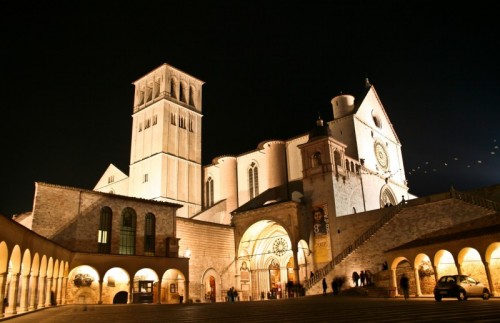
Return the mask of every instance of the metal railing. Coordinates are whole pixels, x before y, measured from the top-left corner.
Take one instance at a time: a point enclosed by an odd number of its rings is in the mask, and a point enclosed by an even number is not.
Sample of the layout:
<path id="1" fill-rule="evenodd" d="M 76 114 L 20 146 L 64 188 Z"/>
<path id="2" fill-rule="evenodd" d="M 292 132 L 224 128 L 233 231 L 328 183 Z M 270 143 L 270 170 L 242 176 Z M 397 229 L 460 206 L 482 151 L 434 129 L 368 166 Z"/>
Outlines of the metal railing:
<path id="1" fill-rule="evenodd" d="M 463 201 L 467 203 L 482 207 L 483 207 L 496 211 L 500 211 L 500 205 L 497 203 L 491 200 L 486 199 L 479 196 L 468 193 L 460 192 L 451 187 L 450 192 L 452 197 Z"/>

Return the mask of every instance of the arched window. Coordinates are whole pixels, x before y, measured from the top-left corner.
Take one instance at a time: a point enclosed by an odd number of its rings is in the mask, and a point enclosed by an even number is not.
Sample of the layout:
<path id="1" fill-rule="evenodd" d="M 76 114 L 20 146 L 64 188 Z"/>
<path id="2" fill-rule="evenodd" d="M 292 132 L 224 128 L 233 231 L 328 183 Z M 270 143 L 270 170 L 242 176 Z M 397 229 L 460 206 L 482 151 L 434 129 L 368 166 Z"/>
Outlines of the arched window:
<path id="1" fill-rule="evenodd" d="M 138 100 L 138 104 L 141 105 L 144 103 L 144 91 L 139 91 L 137 92 Z"/>
<path id="2" fill-rule="evenodd" d="M 135 211 L 131 208 L 127 207 L 122 211 L 121 222 L 120 241 L 119 254 L 130 255 L 135 255 L 135 245 L 136 223 L 136 215 Z"/>
<path id="3" fill-rule="evenodd" d="M 154 256 L 155 254 L 155 218 L 154 214 L 150 213 L 147 213 L 145 217 L 145 228 L 144 239 L 145 237 L 144 246 L 144 254 L 148 256 Z"/>
<path id="4" fill-rule="evenodd" d="M 312 167 L 316 167 L 322 164 L 322 157 L 320 152 L 315 152 L 312 159 Z"/>
<path id="5" fill-rule="evenodd" d="M 339 151 L 335 150 L 334 153 L 335 169 L 338 170 L 338 167 L 342 167 L 341 162 L 341 157 Z"/>
<path id="6" fill-rule="evenodd" d="M 194 87 L 191 86 L 189 89 L 189 105 L 193 106 L 193 107 L 195 106 L 194 95 Z"/>
<path id="7" fill-rule="evenodd" d="M 175 99 L 177 98 L 176 93 L 176 82 L 174 78 L 172 78 L 170 82 L 170 96 Z"/>
<path id="8" fill-rule="evenodd" d="M 160 81 L 158 80 L 153 83 L 154 87 L 153 93 L 153 97 L 156 98 L 159 96 L 160 92 Z"/>
<path id="9" fill-rule="evenodd" d="M 210 176 L 207 180 L 206 185 L 206 206 L 209 207 L 213 205 L 214 203 L 214 182 L 212 178 Z"/>
<path id="10" fill-rule="evenodd" d="M 258 172 L 258 168 L 257 166 L 253 161 L 248 170 L 249 189 L 250 195 L 250 199 L 252 199 L 256 197 L 259 193 Z"/>
<path id="11" fill-rule="evenodd" d="M 182 82 L 180 83 L 179 100 L 185 103 L 187 103 L 186 92 L 186 87 L 184 83 Z"/>
<path id="12" fill-rule="evenodd" d="M 98 253 L 110 253 L 111 239 L 112 209 L 106 206 L 101 209 L 100 216 L 100 221 L 98 233 Z"/>

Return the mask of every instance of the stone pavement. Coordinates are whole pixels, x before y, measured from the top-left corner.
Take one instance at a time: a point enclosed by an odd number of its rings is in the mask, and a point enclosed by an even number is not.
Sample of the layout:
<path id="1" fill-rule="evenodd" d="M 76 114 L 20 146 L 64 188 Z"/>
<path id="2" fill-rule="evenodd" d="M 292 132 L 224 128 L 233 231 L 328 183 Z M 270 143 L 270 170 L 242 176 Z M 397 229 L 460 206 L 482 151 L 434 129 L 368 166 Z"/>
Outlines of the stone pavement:
<path id="1" fill-rule="evenodd" d="M 329 294 L 288 299 L 246 302 L 178 304 L 171 305 L 149 304 L 93 305 L 70 305 L 47 308 L 1 320 L 10 323 L 58 323 L 143 322 L 250 322 L 385 322 L 461 322 L 465 321 L 498 322 L 500 317 L 500 298 L 495 298 L 485 301 L 481 299 L 471 299 L 464 301 L 449 299 L 437 302 L 430 298 L 413 298 L 406 300 L 399 298 L 380 298 L 335 296 Z"/>

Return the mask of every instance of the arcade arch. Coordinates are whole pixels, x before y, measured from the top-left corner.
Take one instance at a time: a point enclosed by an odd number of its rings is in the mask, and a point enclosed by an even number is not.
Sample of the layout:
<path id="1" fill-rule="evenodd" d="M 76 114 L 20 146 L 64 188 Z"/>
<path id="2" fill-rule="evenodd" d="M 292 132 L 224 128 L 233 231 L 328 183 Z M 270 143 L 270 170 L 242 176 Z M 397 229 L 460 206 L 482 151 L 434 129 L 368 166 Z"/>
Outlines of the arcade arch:
<path id="1" fill-rule="evenodd" d="M 259 299 L 263 296 L 269 298 L 282 298 L 286 296 L 285 292 L 287 284 L 299 284 L 302 279 L 307 277 L 309 250 L 308 244 L 304 240 L 294 243 L 284 226 L 272 220 L 261 220 L 249 226 L 244 232 L 238 245 L 236 266 L 237 278 L 237 284 L 236 288 L 239 292 L 240 299 L 244 300 Z"/>
<path id="2" fill-rule="evenodd" d="M 425 295 L 429 296 L 433 294 L 433 289 L 437 280 L 444 275 L 454 275 L 459 274 L 468 275 L 483 283 L 490 291 L 493 295 L 498 296 L 500 289 L 500 242 L 494 242 L 487 245 L 482 253 L 481 250 L 471 246 L 464 246 L 454 250 L 439 249 L 432 255 L 425 253 L 420 253 L 416 255 L 412 261 L 401 255 L 394 258 L 391 263 L 391 279 L 390 286 L 396 287 L 399 295 L 401 292 L 399 289 L 399 279 L 404 271 L 410 279 L 410 295 L 420 296 Z M 413 262 L 413 266 L 409 265 Z"/>

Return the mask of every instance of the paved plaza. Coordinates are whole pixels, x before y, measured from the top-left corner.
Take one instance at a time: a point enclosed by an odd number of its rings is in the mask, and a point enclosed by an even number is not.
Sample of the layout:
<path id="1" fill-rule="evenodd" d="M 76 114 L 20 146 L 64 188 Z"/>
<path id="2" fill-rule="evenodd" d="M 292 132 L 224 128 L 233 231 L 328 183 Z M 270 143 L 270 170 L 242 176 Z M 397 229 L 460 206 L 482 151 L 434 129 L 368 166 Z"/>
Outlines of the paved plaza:
<path id="1" fill-rule="evenodd" d="M 375 298 L 335 296 L 330 295 L 309 296 L 290 299 L 226 303 L 204 303 L 165 305 L 153 304 L 101 305 L 69 305 L 43 309 L 26 314 L 2 319 L 9 323 L 58 323 L 66 322 L 70 323 L 147 322 L 303 322 L 461 322 L 498 322 L 500 317 L 500 298 L 495 298 L 485 301 L 478 299 L 471 299 L 461 302 L 454 299 L 448 299 L 438 303 L 431 298 L 412 298 L 406 301 L 401 298 Z"/>

